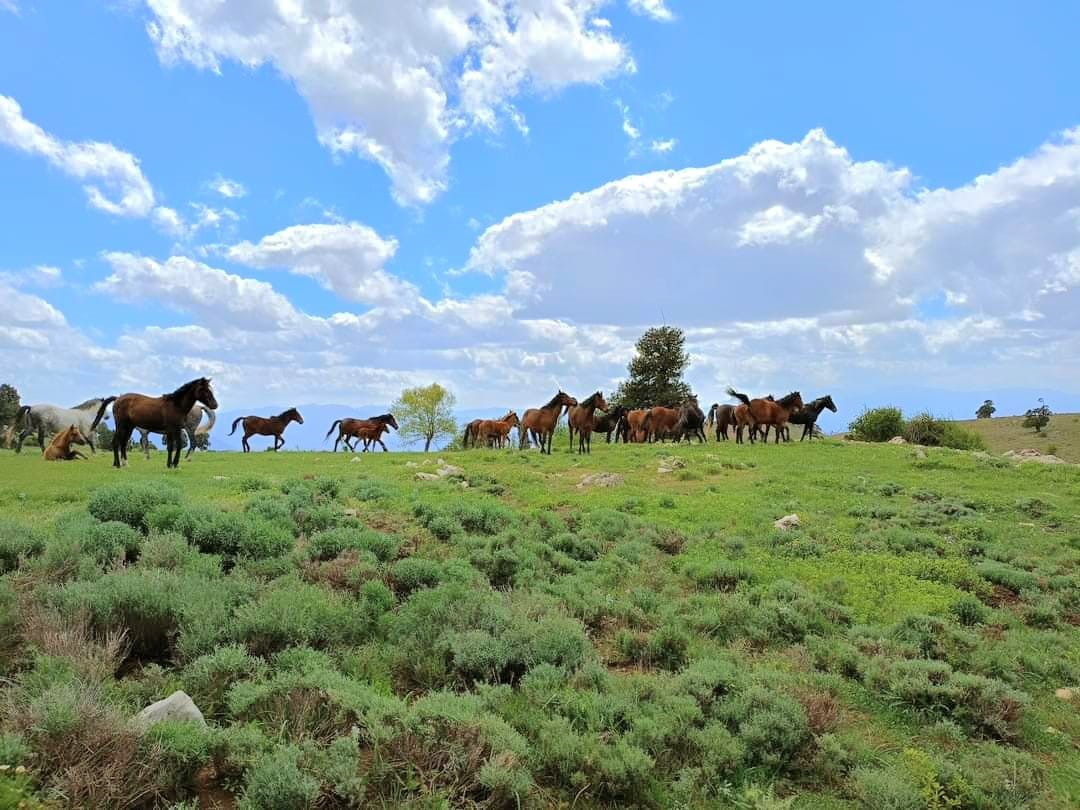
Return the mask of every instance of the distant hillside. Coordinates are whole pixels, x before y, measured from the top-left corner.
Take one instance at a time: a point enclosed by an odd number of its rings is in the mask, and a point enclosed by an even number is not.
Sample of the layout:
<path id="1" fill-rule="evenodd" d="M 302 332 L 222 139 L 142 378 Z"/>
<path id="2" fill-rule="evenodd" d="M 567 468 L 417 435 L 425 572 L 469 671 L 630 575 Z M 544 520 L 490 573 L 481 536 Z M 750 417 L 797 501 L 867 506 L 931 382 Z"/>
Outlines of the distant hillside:
<path id="1" fill-rule="evenodd" d="M 997 453 L 1034 447 L 1044 453 L 1052 453 L 1067 461 L 1080 464 L 1080 413 L 1062 413 L 1053 415 L 1044 436 L 1036 436 L 1033 430 L 1021 426 L 1024 417 L 1016 416 L 977 420 L 962 420 L 959 424 L 980 434 L 984 438 L 991 450 Z"/>

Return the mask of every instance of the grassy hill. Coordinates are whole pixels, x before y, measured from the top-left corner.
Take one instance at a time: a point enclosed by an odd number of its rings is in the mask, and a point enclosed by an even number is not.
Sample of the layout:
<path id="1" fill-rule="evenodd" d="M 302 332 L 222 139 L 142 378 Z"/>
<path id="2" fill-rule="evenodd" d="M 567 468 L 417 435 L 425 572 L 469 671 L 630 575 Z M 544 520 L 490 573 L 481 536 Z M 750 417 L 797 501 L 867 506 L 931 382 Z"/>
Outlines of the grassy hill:
<path id="1" fill-rule="evenodd" d="M 1063 413 L 1053 415 L 1044 435 L 1036 435 L 1032 429 L 1022 427 L 1023 416 L 960 421 L 959 424 L 980 434 L 985 440 L 989 448 L 996 453 L 1033 447 L 1044 453 L 1051 453 L 1073 463 L 1080 463 L 1080 413 Z"/>
<path id="2" fill-rule="evenodd" d="M 208 453 L 170 473 L 161 454 L 114 472 L 104 454 L 80 463 L 47 464 L 33 454 L 0 453 L 0 765 L 25 765 L 27 774 L 0 773 L 0 801 L 20 793 L 62 806 L 189 807 L 407 807 L 1068 808 L 1080 802 L 1080 688 L 1069 702 L 1054 692 L 1080 683 L 1080 469 L 1023 465 L 952 451 L 825 441 L 777 446 L 597 446 L 591 457 L 479 450 L 438 456 L 458 469 L 435 481 L 436 459 L 418 454 Z M 139 708 L 184 689 L 206 715 L 207 728 L 167 722 L 142 735 L 128 723 Z M 802 526 L 780 531 L 773 522 L 793 512 Z M 605 488 L 585 476 L 616 475 Z"/>

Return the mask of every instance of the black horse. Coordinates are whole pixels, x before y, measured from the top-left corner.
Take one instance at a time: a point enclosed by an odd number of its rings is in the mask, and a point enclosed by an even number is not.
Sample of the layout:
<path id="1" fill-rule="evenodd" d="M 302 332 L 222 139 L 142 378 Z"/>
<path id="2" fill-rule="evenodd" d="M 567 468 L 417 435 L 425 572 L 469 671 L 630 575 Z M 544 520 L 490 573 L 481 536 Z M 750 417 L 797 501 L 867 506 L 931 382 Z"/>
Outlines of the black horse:
<path id="1" fill-rule="evenodd" d="M 708 441 L 704 429 L 706 418 L 699 406 L 696 396 L 691 396 L 678 408 L 678 418 L 673 431 L 677 441 L 681 442 L 684 438 L 689 442 L 692 437 L 696 437 L 700 443 Z"/>
<path id="2" fill-rule="evenodd" d="M 612 438 L 612 434 L 616 432 L 620 422 L 628 410 L 623 406 L 614 406 L 608 411 L 601 415 L 596 413 L 594 416 L 594 426 L 593 431 L 596 433 L 602 433 L 606 435 L 606 442 L 611 444 Z"/>
<path id="3" fill-rule="evenodd" d="M 806 403 L 801 411 L 792 413 L 789 419 L 790 424 L 803 424 L 803 431 L 800 441 L 808 437 L 812 440 L 816 422 L 822 411 L 827 408 L 833 413 L 837 413 L 837 408 L 829 394 Z"/>

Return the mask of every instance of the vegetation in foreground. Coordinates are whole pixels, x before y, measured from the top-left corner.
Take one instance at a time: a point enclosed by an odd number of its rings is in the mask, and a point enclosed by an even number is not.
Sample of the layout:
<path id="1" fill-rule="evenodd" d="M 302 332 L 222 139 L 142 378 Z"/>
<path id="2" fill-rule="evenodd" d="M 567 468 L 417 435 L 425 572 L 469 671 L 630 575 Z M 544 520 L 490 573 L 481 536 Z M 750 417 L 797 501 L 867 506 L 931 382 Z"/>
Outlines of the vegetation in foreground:
<path id="1" fill-rule="evenodd" d="M 48 466 L 33 454 L 0 453 L 0 806 L 183 807 L 438 807 L 1067 808 L 1080 802 L 1080 694 L 1054 691 L 1080 685 L 1080 473 L 1074 467 L 1016 466 L 983 454 L 827 441 L 776 446 L 603 446 L 588 457 L 483 450 L 442 456 L 459 469 L 434 482 L 415 480 L 436 461 L 417 454 L 204 454 L 168 473 L 160 456 L 114 472 L 105 453 L 87 462 Z M 180 688 L 193 697 L 209 724 L 161 723 L 143 735 L 129 723 L 135 712 Z M 582 483 L 593 472 L 623 476 L 611 487 Z M 782 532 L 772 524 L 791 512 L 802 526 Z"/>

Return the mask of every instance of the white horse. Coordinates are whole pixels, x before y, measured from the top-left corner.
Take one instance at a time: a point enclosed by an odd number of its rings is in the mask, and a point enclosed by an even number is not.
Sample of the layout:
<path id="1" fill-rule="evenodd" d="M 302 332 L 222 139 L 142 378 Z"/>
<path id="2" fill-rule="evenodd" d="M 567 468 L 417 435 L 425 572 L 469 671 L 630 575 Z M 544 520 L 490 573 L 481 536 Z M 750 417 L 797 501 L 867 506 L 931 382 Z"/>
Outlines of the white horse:
<path id="1" fill-rule="evenodd" d="M 198 403 L 189 411 L 185 420 L 184 429 L 187 435 L 188 447 L 185 458 L 190 458 L 195 449 L 195 437 L 210 433 L 216 422 L 216 411 Z M 149 459 L 150 453 L 149 437 L 150 431 L 139 428 L 140 438 L 140 445 L 147 459 Z M 209 419 L 205 425 L 200 425 L 204 413 Z"/>
<path id="2" fill-rule="evenodd" d="M 76 424 L 87 438 L 92 452 L 96 452 L 94 441 L 98 424 L 108 419 L 105 409 L 116 397 L 91 399 L 73 408 L 66 408 L 50 404 L 41 404 L 21 407 L 16 418 L 16 425 L 21 418 L 23 426 L 16 441 L 15 452 L 20 454 L 24 440 L 36 430 L 38 437 L 38 443 L 44 453 L 46 433 L 55 434 Z"/>

